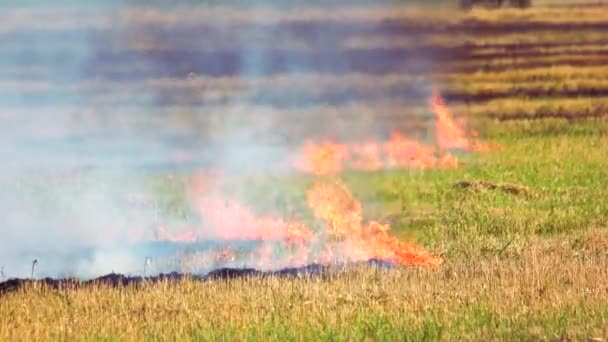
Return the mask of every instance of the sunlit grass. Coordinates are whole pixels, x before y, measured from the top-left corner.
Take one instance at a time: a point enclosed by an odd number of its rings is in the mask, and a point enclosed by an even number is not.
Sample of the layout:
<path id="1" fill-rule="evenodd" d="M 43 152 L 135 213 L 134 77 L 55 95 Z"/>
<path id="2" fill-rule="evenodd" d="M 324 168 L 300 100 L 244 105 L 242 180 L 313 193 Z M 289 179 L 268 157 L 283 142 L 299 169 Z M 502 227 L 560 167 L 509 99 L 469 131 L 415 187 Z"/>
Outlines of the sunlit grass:
<path id="1" fill-rule="evenodd" d="M 0 302 L 0 338 L 9 340 L 74 339 L 104 339 L 137 340 L 153 338 L 172 339 L 310 339 L 412 339 L 457 339 L 583 338 L 605 336 L 608 313 L 606 272 L 608 259 L 604 249 L 607 239 L 605 231 L 594 231 L 576 238 L 529 239 L 514 242 L 508 245 L 478 245 L 478 253 L 452 258 L 439 270 L 415 269 L 397 269 L 386 271 L 370 269 L 354 269 L 327 279 L 245 279 L 203 282 L 185 281 L 178 284 L 160 283 L 139 289 L 125 288 L 114 289 L 102 286 L 60 291 L 34 287 L 4 296 Z"/>

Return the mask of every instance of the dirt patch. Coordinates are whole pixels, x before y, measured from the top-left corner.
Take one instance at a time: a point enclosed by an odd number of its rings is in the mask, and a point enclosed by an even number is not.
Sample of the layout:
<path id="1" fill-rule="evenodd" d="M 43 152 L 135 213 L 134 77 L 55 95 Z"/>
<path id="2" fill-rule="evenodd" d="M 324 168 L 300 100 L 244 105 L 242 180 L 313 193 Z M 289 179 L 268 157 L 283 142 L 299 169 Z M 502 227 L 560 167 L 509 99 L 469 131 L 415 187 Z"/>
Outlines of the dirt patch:
<path id="1" fill-rule="evenodd" d="M 477 189 L 486 190 L 501 191 L 509 194 L 516 195 L 521 196 L 519 195 L 526 196 L 531 195 L 531 190 L 527 187 L 518 185 L 510 184 L 499 184 L 487 182 L 479 181 L 461 181 L 453 185 L 454 187 L 464 189 Z"/>

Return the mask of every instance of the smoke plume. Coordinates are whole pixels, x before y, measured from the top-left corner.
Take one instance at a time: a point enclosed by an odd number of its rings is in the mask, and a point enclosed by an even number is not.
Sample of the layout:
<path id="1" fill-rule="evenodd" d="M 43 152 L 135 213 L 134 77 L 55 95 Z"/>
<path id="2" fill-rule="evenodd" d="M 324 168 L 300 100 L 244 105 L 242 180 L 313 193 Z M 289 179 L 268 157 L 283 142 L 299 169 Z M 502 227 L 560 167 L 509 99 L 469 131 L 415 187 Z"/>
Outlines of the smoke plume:
<path id="1" fill-rule="evenodd" d="M 32 260 L 37 259 L 36 276 L 67 275 L 89 277 L 111 272 L 142 273 L 145 258 L 158 252 L 154 244 L 145 244 L 154 239 L 154 229 L 162 224 L 186 225 L 175 218 L 164 217 L 158 206 L 163 200 L 152 190 L 148 179 L 169 174 L 186 175 L 202 167 L 226 170 L 235 178 L 243 178 L 257 172 L 278 170 L 292 150 L 309 139 L 357 140 L 385 136 L 397 126 L 404 125 L 431 92 L 428 75 L 437 56 L 431 48 L 401 47 L 390 42 L 405 39 L 422 44 L 426 32 L 391 17 L 392 7 L 385 3 L 335 7 L 330 10 L 303 4 L 285 8 L 267 5 L 247 9 L 243 4 L 215 6 L 188 5 L 165 7 L 110 1 L 107 5 L 5 6 L 0 16 L 0 157 L 4 164 L 0 172 L 0 214 L 4 219 L 0 231 L 0 262 L 7 277 L 28 277 Z"/>

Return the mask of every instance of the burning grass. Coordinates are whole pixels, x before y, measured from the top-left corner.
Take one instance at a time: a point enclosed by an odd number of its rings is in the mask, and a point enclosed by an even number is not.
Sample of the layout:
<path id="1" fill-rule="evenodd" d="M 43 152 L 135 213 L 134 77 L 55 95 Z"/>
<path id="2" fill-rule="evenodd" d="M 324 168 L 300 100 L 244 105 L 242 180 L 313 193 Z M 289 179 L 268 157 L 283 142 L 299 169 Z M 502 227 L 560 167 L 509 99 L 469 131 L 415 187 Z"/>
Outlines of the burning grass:
<path id="1" fill-rule="evenodd" d="M 200 229 L 165 238 L 172 241 L 194 242 L 200 236 L 205 236 L 205 230 L 216 233 L 213 237 L 224 241 L 239 240 L 263 241 L 262 245 L 251 254 L 239 259 L 238 255 L 239 251 L 225 250 L 226 262 L 233 263 L 243 262 L 264 269 L 316 263 L 326 264 L 363 261 L 371 259 L 379 259 L 407 266 L 439 266 L 443 260 L 410 243 L 402 242 L 389 235 L 390 226 L 374 221 L 364 222 L 360 203 L 339 179 L 326 178 L 317 180 L 307 191 L 307 202 L 315 217 L 323 222 L 314 230 L 300 222 L 256 215 L 251 209 L 237 201 L 223 198 L 217 190 L 209 189 L 196 189 L 192 196 L 197 210 L 205 223 Z M 285 253 L 277 254 L 277 244 Z"/>
<path id="2" fill-rule="evenodd" d="M 587 133 L 570 133 L 536 136 L 511 128 L 498 141 L 507 148 L 498 153 L 476 154 L 463 158 L 461 168 L 442 170 L 386 170 L 379 172 L 347 171 L 340 176 L 350 193 L 362 202 L 362 223 L 395 211 L 394 237 L 410 232 L 413 239 L 444 259 L 440 268 L 354 268 L 330 278 L 243 278 L 226 281 L 159 283 L 137 287 L 115 288 L 100 285 L 60 291 L 34 286 L 4 296 L 0 301 L 0 340 L 54 339 L 140 339 L 149 338 L 200 339 L 392 339 L 578 339 L 607 337 L 608 311 L 608 261 L 606 250 L 608 220 L 606 202 L 596 200 L 607 196 L 606 136 L 594 130 L 598 122 L 578 123 Z M 283 196 L 296 207 L 298 198 L 287 195 L 313 189 L 315 177 L 303 175 L 295 178 L 256 183 L 245 197 L 259 200 Z M 463 191 L 452 186 L 461 179 L 526 186 L 536 193 L 534 197 L 516 196 L 500 191 Z M 158 179 L 158 183 L 171 182 L 157 188 L 164 194 L 173 193 L 182 180 L 174 177 Z M 305 195 L 300 205 L 309 206 Z"/>
<path id="3" fill-rule="evenodd" d="M 439 92 L 435 90 L 429 102 L 435 117 L 435 129 L 434 140 L 433 144 L 427 144 L 419 139 L 408 137 L 398 131 L 393 131 L 387 141 L 370 140 L 366 142 L 349 144 L 329 141 L 318 144 L 311 141 L 303 147 L 300 158 L 295 161 L 295 166 L 302 171 L 319 175 L 332 174 L 340 172 L 346 168 L 351 169 L 369 171 L 375 171 L 387 169 L 405 169 L 452 168 L 458 166 L 458 158 L 449 151 L 455 150 L 468 151 L 488 151 L 499 148 L 498 146 L 485 144 L 476 139 L 477 131 L 467 132 L 462 122 L 457 121 L 452 113 L 445 104 Z"/>
<path id="4" fill-rule="evenodd" d="M 373 220 L 363 220 L 362 205 L 349 189 L 335 174 L 342 172 L 344 168 L 377 171 L 381 169 L 442 168 L 457 166 L 457 157 L 447 151 L 489 151 L 491 147 L 476 140 L 476 134 L 468 135 L 462 124 L 456 120 L 436 90 L 429 102 L 436 119 L 435 145 L 427 145 L 413 138 L 407 138 L 398 132 L 393 132 L 387 143 L 372 142 L 361 144 L 330 143 L 320 144 L 309 143 L 300 152 L 294 166 L 304 172 L 314 174 L 317 178 L 306 191 L 307 204 L 315 219 L 313 226 L 298 220 L 257 214 L 237 198 L 232 198 L 226 195 L 223 188 L 232 181 L 219 170 L 205 170 L 192 177 L 187 188 L 189 198 L 202 222 L 198 227 L 179 233 L 172 234 L 164 227 L 158 227 L 155 234 L 156 240 L 191 242 L 207 238 L 229 241 L 240 240 L 263 241 L 262 245 L 254 251 L 245 255 L 229 248 L 222 250 L 219 256 L 210 259 L 231 264 L 243 263 L 261 269 L 304 265 L 314 263 L 326 264 L 355 262 L 378 259 L 406 266 L 421 266 L 438 267 L 443 260 L 411 242 L 404 242 L 390 234 L 391 225 Z M 188 256 L 195 263 L 210 260 L 200 253 L 195 253 Z"/>

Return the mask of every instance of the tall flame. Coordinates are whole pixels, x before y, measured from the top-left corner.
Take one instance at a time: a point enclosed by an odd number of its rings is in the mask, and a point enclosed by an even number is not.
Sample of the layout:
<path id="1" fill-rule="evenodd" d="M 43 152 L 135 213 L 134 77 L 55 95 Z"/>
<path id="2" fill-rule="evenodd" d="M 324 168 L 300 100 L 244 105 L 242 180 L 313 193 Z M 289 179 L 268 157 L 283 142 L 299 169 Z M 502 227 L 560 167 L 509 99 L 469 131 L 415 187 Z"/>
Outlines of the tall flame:
<path id="1" fill-rule="evenodd" d="M 274 265 L 300 265 L 314 262 L 321 263 L 331 263 L 339 261 L 359 261 L 375 258 L 410 266 L 437 266 L 441 264 L 441 258 L 432 255 L 422 248 L 410 243 L 402 242 L 389 235 L 390 226 L 374 221 L 365 223 L 362 218 L 362 205 L 351 193 L 344 183 L 337 179 L 319 178 L 306 193 L 308 204 L 320 224 L 318 229 L 314 230 L 300 222 L 256 215 L 250 208 L 233 199 L 226 199 L 221 196 L 219 190 L 209 184 L 221 184 L 223 180 L 201 180 L 201 174 L 192 178 L 191 188 L 207 184 L 207 186 L 196 191 L 191 190 L 192 200 L 203 221 L 201 227 L 189 232 L 171 236 L 163 229 L 159 239 L 165 240 L 191 242 L 197 240 L 201 237 L 225 240 L 253 240 L 280 243 L 289 254 L 286 260 L 276 261 L 270 244 L 266 243 L 248 256 L 248 263 L 270 268 Z M 235 260 L 235 252 L 229 249 L 225 249 L 218 252 L 214 262 L 230 262 Z M 207 177 L 212 177 L 210 173 L 205 173 Z"/>
<path id="2" fill-rule="evenodd" d="M 204 221 L 204 227 L 201 227 L 207 237 L 225 240 L 284 240 L 290 242 L 306 242 L 312 235 L 308 228 L 299 224 L 267 216 L 257 216 L 251 208 L 234 199 L 223 197 L 220 187 L 223 182 L 223 176 L 217 171 L 207 171 L 193 176 L 190 183 L 189 192 L 194 208 Z"/>
<path id="3" fill-rule="evenodd" d="M 346 168 L 370 171 L 395 168 L 400 169 L 452 168 L 458 166 L 458 158 L 449 151 L 456 149 L 467 151 L 486 151 L 492 148 L 476 140 L 477 133 L 468 135 L 462 124 L 456 121 L 438 92 L 434 90 L 430 103 L 436 120 L 434 142 L 428 144 L 395 131 L 385 141 L 373 140 L 352 144 L 327 141 L 320 143 L 308 142 L 301 149 L 295 165 L 301 171 L 318 175 L 317 179 L 306 193 L 307 203 L 317 221 L 312 228 L 298 221 L 258 215 L 249 207 L 232 198 L 223 195 L 222 186 L 224 178 L 218 170 L 208 170 L 193 176 L 188 189 L 193 204 L 202 219 L 202 225 L 195 230 L 170 237 L 164 229 L 160 235 L 162 239 L 192 241 L 200 237 L 230 240 L 254 240 L 279 243 L 288 253 L 286 261 L 287 265 L 301 264 L 314 262 L 329 263 L 342 260 L 355 261 L 373 258 L 388 260 L 401 265 L 438 267 L 443 260 L 414 244 L 401 241 L 390 235 L 390 225 L 375 221 L 363 222 L 361 203 L 355 198 L 345 184 L 337 178 L 327 175 L 339 173 Z M 277 264 L 276 256 L 273 252 L 272 245 L 265 243 L 249 256 L 256 264 L 270 267 Z M 214 260 L 232 261 L 236 259 L 234 251 L 228 249 L 220 251 Z"/>
<path id="4" fill-rule="evenodd" d="M 470 140 L 466 135 L 464 129 L 456 123 L 452 114 L 445 104 L 441 96 L 437 90 L 434 90 L 431 99 L 431 106 L 436 118 L 436 132 L 435 136 L 437 144 L 440 150 L 444 151 L 454 149 L 471 150 L 471 144 Z"/>
<path id="5" fill-rule="evenodd" d="M 385 169 L 415 169 L 438 168 L 453 168 L 458 166 L 458 158 L 448 151 L 452 150 L 475 151 L 488 151 L 499 147 L 484 144 L 476 139 L 477 133 L 473 131 L 469 136 L 461 123 L 457 122 L 438 91 L 434 90 L 430 100 L 430 105 L 435 117 L 435 142 L 431 144 L 426 144 L 416 139 L 408 137 L 398 131 L 393 131 L 387 141 L 370 140 L 364 143 L 352 144 L 333 142 L 326 142 L 319 144 L 310 141 L 301 148 L 295 167 L 300 171 L 319 175 L 336 174 L 347 168 L 356 170 L 373 171 Z"/>
<path id="6" fill-rule="evenodd" d="M 349 148 L 344 144 L 327 141 L 320 144 L 316 144 L 313 142 L 309 142 L 302 147 L 302 152 L 307 158 L 300 159 L 296 162 L 299 169 L 305 172 L 316 174 L 322 174 L 337 173 L 342 171 L 343 163 L 349 158 Z"/>
<path id="7" fill-rule="evenodd" d="M 355 260 L 363 260 L 373 258 L 388 260 L 404 265 L 417 266 L 439 266 L 442 262 L 441 258 L 433 256 L 424 249 L 413 244 L 400 241 L 389 235 L 390 226 L 372 220 L 366 224 L 362 221 L 361 205 L 352 195 L 346 186 L 340 181 L 336 179 L 322 179 L 317 181 L 307 193 L 308 203 L 316 217 L 325 221 L 329 233 L 337 243 L 333 248 L 344 248 L 348 250 L 340 252 Z"/>

